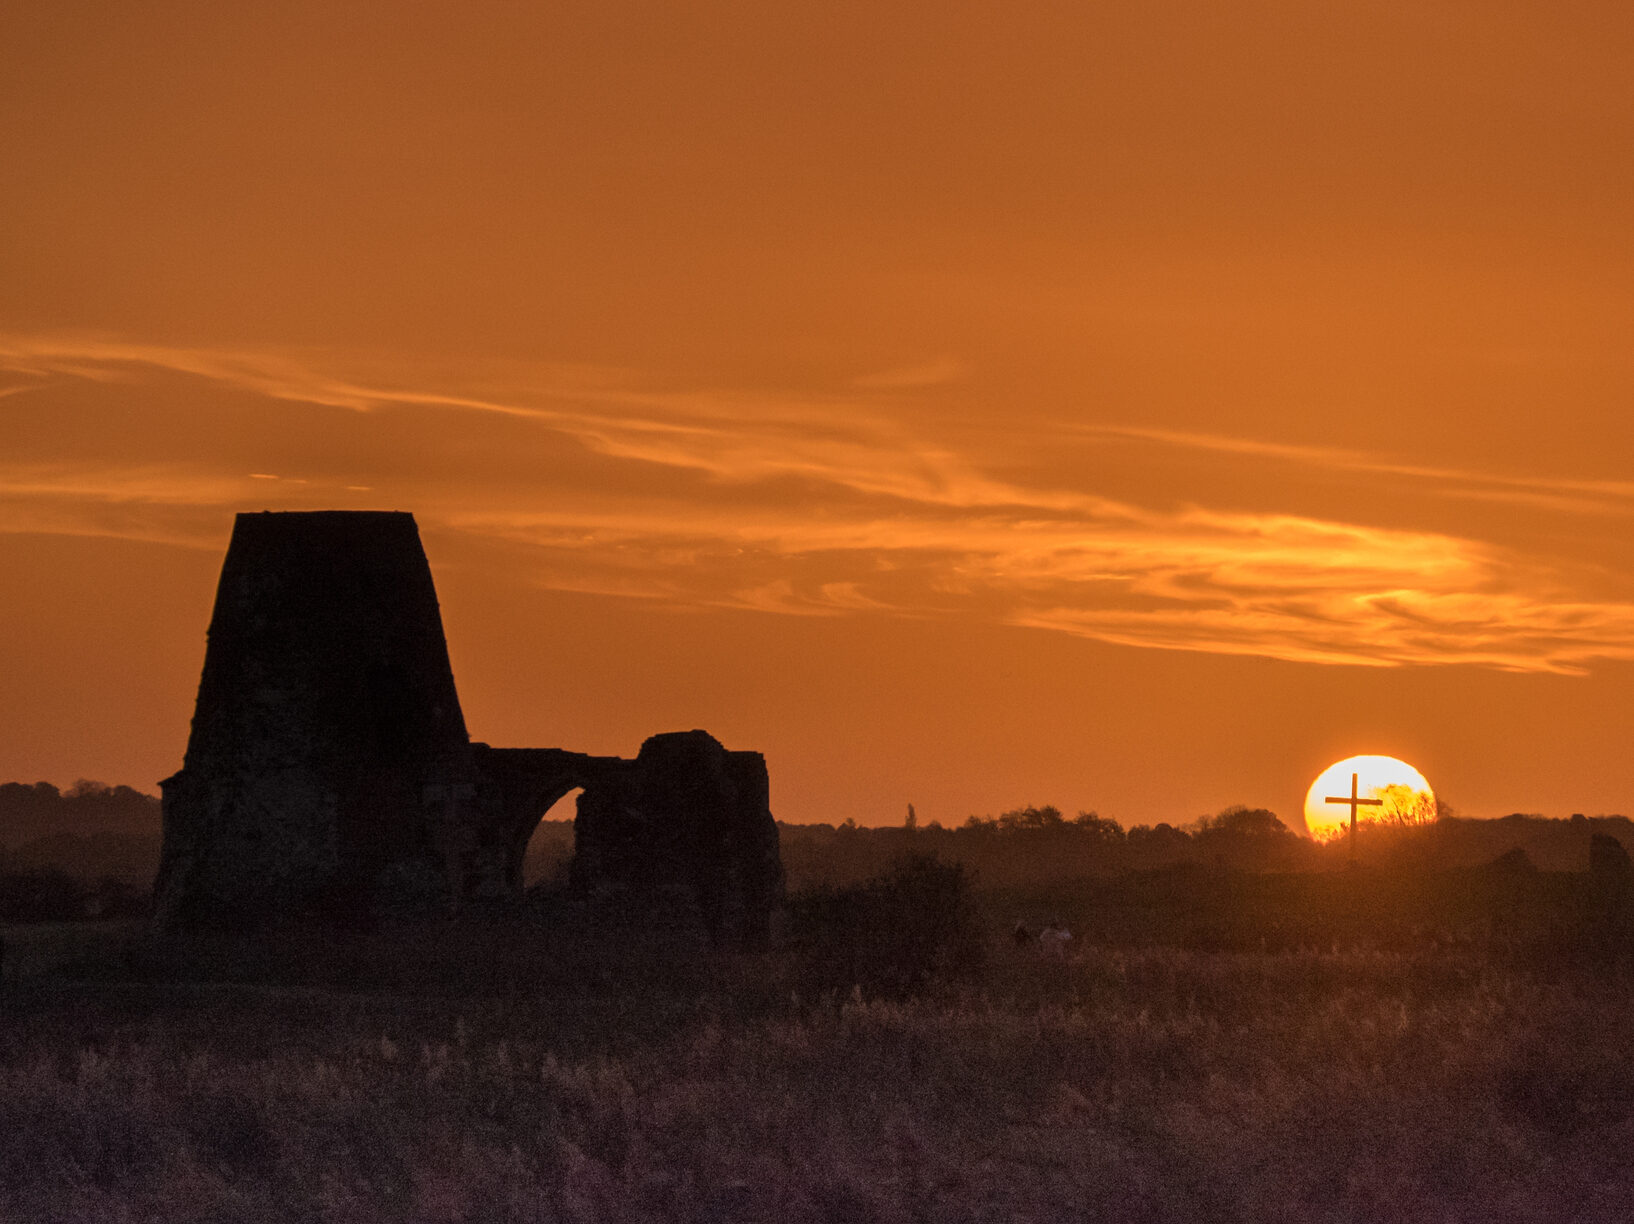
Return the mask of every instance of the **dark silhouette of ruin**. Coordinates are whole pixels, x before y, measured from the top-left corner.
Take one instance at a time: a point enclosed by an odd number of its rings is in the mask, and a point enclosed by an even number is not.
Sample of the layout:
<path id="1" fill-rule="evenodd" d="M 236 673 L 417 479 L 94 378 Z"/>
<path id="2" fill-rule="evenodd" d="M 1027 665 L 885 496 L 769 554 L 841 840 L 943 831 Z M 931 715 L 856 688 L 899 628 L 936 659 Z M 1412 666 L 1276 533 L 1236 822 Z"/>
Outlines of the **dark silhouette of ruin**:
<path id="1" fill-rule="evenodd" d="M 768 806 L 768 774 L 759 752 L 730 752 L 702 730 L 648 738 L 634 760 L 549 749 L 500 749 L 469 740 L 454 683 L 433 582 L 413 517 L 405 512 L 325 512 L 239 514 L 222 571 L 183 769 L 162 783 L 164 840 L 154 900 L 162 926 L 260 922 L 289 915 L 360 921 L 383 912 L 465 907 L 520 898 L 526 842 L 547 808 L 579 787 L 572 883 L 579 893 L 630 909 L 680 902 L 720 941 L 750 944 L 762 939 L 782 885 L 777 828 Z"/>

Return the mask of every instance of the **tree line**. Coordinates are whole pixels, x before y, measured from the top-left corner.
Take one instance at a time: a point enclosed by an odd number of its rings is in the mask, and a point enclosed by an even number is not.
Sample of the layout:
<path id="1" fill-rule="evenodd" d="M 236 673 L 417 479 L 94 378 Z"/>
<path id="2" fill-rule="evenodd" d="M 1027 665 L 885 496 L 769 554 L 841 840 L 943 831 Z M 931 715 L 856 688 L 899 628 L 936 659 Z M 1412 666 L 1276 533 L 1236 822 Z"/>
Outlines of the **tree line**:
<path id="1" fill-rule="evenodd" d="M 995 816 L 970 816 L 962 825 L 920 824 L 913 814 L 900 826 L 869 828 L 848 820 L 842 824 L 780 825 L 782 856 L 791 889 L 813 884 L 845 884 L 871 878 L 902 854 L 931 854 L 969 868 L 981 886 L 1010 887 L 1187 865 L 1251 872 L 1302 872 L 1343 868 L 1351 853 L 1345 836 L 1322 844 L 1295 832 L 1269 809 L 1234 806 L 1181 827 L 1166 823 L 1129 827 L 1089 810 L 1069 817 L 1053 805 L 1026 805 Z M 1557 871 L 1586 871 L 1591 834 L 1602 831 L 1634 850 L 1634 824 L 1621 815 L 1561 819 L 1518 813 L 1498 819 L 1470 819 L 1447 814 L 1418 823 L 1362 824 L 1356 854 L 1364 864 L 1453 868 L 1480 865 L 1518 848 L 1537 869 Z"/>

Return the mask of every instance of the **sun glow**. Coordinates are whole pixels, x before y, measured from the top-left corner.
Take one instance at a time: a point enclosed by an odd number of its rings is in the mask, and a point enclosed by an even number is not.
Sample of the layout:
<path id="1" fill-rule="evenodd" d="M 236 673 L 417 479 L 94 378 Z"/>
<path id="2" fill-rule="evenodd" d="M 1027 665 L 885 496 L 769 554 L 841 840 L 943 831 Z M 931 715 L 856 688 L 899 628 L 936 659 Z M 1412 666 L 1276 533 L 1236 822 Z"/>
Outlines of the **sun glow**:
<path id="1" fill-rule="evenodd" d="M 1394 757 L 1362 754 L 1335 763 L 1321 773 L 1308 790 L 1304 806 L 1305 821 L 1311 836 L 1322 842 L 1348 831 L 1351 813 L 1352 775 L 1355 779 L 1355 794 L 1360 802 L 1356 810 L 1358 823 L 1377 823 L 1407 825 L 1427 823 L 1435 818 L 1436 799 L 1426 779 L 1417 769 Z"/>

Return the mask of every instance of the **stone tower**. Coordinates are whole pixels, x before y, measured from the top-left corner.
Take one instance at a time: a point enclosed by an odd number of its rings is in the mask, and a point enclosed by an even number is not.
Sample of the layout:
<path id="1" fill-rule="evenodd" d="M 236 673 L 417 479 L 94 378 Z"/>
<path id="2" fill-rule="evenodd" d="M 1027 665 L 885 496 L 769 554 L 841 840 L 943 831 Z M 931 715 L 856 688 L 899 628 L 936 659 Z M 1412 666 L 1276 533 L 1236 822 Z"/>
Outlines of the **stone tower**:
<path id="1" fill-rule="evenodd" d="M 193 723 L 182 770 L 163 783 L 164 850 L 155 892 L 159 921 L 220 921 L 318 909 L 340 915 L 373 906 L 383 890 L 436 887 L 439 847 L 428 799 L 448 809 L 473 792 L 471 750 L 452 676 L 433 581 L 412 514 L 379 512 L 248 513 L 238 515 L 220 579 Z"/>

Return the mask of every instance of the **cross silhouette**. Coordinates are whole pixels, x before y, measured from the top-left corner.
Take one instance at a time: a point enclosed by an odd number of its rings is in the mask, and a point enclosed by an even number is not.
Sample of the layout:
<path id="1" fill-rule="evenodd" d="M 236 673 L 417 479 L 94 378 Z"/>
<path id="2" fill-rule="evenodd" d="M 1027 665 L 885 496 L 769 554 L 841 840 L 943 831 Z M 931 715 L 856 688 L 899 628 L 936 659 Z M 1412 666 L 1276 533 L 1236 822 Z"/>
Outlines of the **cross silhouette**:
<path id="1" fill-rule="evenodd" d="M 1356 856 L 1357 811 L 1360 806 L 1382 806 L 1384 801 L 1380 799 L 1359 799 L 1358 774 L 1353 772 L 1351 794 L 1347 797 L 1326 797 L 1325 802 L 1330 803 L 1347 805 L 1350 809 L 1349 841 L 1350 853 L 1350 861 L 1354 864 Z"/>

